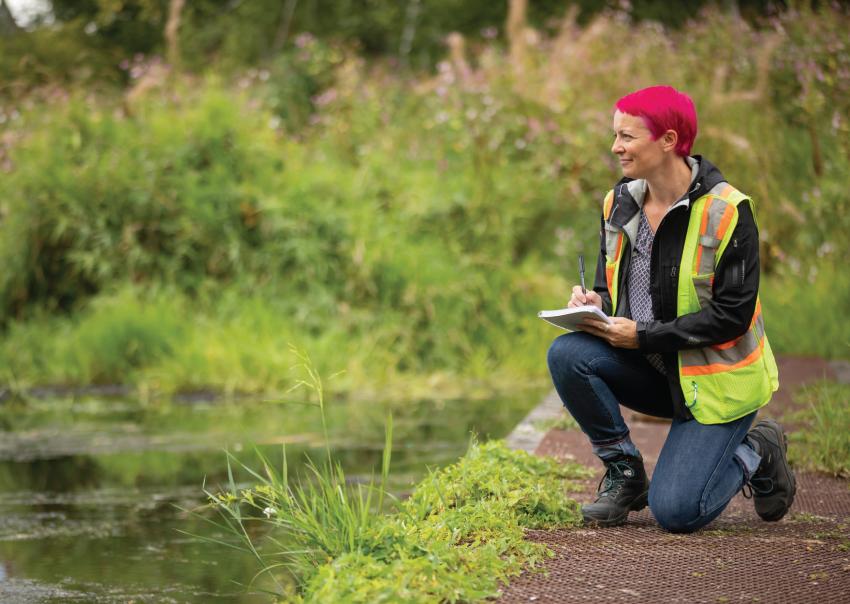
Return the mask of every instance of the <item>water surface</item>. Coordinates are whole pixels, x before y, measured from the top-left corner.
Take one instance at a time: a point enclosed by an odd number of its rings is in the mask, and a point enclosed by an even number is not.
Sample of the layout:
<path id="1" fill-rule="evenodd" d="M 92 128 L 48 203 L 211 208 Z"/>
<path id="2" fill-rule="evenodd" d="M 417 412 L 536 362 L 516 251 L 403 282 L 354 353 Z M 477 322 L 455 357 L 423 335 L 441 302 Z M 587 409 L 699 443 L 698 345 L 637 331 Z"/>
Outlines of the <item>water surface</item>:
<path id="1" fill-rule="evenodd" d="M 325 451 L 317 407 L 299 403 L 179 404 L 152 407 L 125 400 L 79 400 L 46 400 L 0 407 L 0 600 L 5 604 L 20 602 L 169 603 L 240 603 L 268 602 L 269 598 L 245 587 L 257 571 L 253 560 L 245 553 L 207 543 L 192 534 L 231 541 L 228 534 L 203 520 L 215 515 L 186 513 L 205 504 L 202 483 L 213 490 L 226 482 L 225 448 L 250 467 L 258 467 L 254 448 L 279 461 L 284 444 L 290 469 L 302 466 L 308 456 L 319 460 Z M 395 421 L 391 489 L 399 494 L 411 489 L 428 468 L 448 464 L 464 453 L 472 430 L 484 438 L 505 436 L 542 393 L 533 389 L 510 398 L 479 400 L 430 400 L 388 404 L 351 402 L 326 407 L 333 455 L 342 461 L 349 478 L 366 480 L 379 469 L 384 438 L 384 420 L 391 409 Z M 248 484 L 248 475 L 243 472 L 236 480 Z"/>

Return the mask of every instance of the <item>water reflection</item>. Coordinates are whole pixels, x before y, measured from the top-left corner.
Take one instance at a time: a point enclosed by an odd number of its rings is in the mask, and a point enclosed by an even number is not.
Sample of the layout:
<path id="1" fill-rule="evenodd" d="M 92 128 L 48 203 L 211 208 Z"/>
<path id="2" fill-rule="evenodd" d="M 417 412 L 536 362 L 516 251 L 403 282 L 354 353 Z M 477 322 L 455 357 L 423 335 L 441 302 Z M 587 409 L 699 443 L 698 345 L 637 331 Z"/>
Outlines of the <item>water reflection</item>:
<path id="1" fill-rule="evenodd" d="M 303 405 L 199 405 L 149 409 L 123 401 L 47 401 L 16 411 L 0 410 L 0 483 L 0 602 L 221 602 L 248 603 L 269 601 L 266 596 L 248 594 L 242 584 L 255 574 L 254 560 L 240 552 L 210 545 L 177 530 L 224 540 L 231 538 L 198 518 L 180 511 L 204 504 L 200 487 L 204 478 L 209 489 L 226 482 L 225 447 L 250 467 L 258 467 L 254 446 L 271 459 L 279 459 L 284 442 L 290 467 L 295 469 L 309 457 L 319 459 L 323 453 L 315 408 Z M 450 463 L 465 451 L 471 430 L 483 436 L 504 436 L 539 395 L 538 391 L 503 400 L 409 402 L 393 409 L 395 432 L 391 488 L 399 493 L 409 489 L 429 467 Z M 328 414 L 334 453 L 352 478 L 365 480 L 380 464 L 387 405 L 344 404 Z M 247 472 L 236 479 L 248 482 Z"/>

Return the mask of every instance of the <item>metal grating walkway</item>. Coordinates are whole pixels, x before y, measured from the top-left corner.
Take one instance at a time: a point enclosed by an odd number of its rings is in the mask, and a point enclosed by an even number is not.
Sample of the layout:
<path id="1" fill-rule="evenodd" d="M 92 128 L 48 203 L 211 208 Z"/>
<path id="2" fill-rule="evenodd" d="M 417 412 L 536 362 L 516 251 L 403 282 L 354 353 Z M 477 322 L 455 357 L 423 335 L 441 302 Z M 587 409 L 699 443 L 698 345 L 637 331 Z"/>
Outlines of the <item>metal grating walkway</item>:
<path id="1" fill-rule="evenodd" d="M 548 544 L 556 553 L 541 572 L 524 573 L 504 588 L 500 602 L 671 603 L 721 603 L 744 602 L 781 603 L 850 603 L 850 482 L 818 474 L 797 472 L 798 488 L 794 506 L 780 523 L 763 523 L 754 512 L 751 501 L 737 495 L 719 518 L 702 530 L 690 535 L 669 534 L 658 527 L 648 509 L 630 515 L 628 525 L 607 529 L 579 529 L 529 532 L 528 538 Z M 514 440 L 516 446 L 532 449 L 538 454 L 576 460 L 601 470 L 581 432 L 554 430 L 533 435 L 533 420 L 517 428 L 522 437 Z M 801 384 L 816 379 L 841 377 L 838 369 L 818 359 L 783 358 L 779 365 L 784 384 L 763 416 L 779 416 L 792 406 L 791 392 Z M 667 431 L 667 423 L 645 422 L 634 416 L 630 422 L 632 437 L 644 455 L 648 472 L 653 468 Z M 586 481 L 576 497 L 579 501 L 591 501 L 598 478 Z M 539 406 L 534 419 L 551 416 L 558 400 L 550 397 Z"/>

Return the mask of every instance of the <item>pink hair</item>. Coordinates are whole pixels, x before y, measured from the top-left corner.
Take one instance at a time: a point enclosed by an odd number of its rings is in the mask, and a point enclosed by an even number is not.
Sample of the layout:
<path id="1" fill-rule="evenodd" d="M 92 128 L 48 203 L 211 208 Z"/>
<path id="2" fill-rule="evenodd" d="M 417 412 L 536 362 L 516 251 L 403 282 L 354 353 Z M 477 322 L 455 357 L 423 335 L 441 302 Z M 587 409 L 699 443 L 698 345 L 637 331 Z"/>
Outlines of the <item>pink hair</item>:
<path id="1" fill-rule="evenodd" d="M 697 132 L 697 117 L 694 102 L 688 95 L 668 86 L 653 86 L 636 91 L 620 98 L 615 104 L 615 108 L 626 114 L 641 117 L 655 141 L 668 130 L 673 130 L 679 135 L 675 151 L 679 156 L 686 156 L 690 154 Z"/>

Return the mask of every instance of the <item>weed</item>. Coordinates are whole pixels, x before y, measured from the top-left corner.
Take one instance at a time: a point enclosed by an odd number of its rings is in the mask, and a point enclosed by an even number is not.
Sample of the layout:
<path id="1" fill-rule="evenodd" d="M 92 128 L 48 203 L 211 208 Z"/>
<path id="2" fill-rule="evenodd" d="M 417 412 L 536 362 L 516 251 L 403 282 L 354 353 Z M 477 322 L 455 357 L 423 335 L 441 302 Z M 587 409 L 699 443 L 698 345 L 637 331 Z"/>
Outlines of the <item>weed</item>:
<path id="1" fill-rule="evenodd" d="M 815 385 L 807 387 L 803 392 L 802 397 L 807 404 L 806 408 L 794 414 L 789 419 L 803 423 L 802 429 L 789 434 L 789 457 L 796 466 L 827 472 L 838 477 L 850 477 L 850 408 L 847 404 L 850 393 L 850 386 L 836 383 L 821 382 Z"/>

